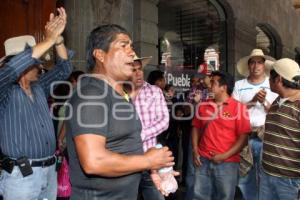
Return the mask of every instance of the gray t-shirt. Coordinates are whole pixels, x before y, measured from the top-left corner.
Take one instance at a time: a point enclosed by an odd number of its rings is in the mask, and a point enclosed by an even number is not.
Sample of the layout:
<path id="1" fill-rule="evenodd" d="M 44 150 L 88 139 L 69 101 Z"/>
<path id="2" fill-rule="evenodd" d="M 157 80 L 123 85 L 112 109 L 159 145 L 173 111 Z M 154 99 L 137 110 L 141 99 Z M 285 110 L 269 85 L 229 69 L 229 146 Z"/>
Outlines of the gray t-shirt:
<path id="1" fill-rule="evenodd" d="M 71 119 L 66 120 L 67 136 L 67 146 L 69 154 L 70 174 L 72 186 L 72 195 L 71 199 L 86 200 L 95 199 L 107 199 L 111 200 L 120 199 L 131 200 L 136 199 L 140 177 L 140 173 L 134 173 L 126 176 L 110 178 L 98 176 L 93 176 L 85 174 L 80 165 L 78 157 L 75 148 L 73 138 L 79 135 L 86 134 L 91 134 L 100 135 L 106 137 L 106 148 L 113 152 L 129 155 L 143 154 L 142 143 L 140 135 L 141 131 L 141 123 L 134 107 L 132 103 L 126 101 L 123 97 L 119 95 L 107 84 L 102 80 L 90 77 L 84 77 L 78 84 L 78 88 L 70 100 L 71 108 L 67 106 L 66 117 L 71 115 Z"/>

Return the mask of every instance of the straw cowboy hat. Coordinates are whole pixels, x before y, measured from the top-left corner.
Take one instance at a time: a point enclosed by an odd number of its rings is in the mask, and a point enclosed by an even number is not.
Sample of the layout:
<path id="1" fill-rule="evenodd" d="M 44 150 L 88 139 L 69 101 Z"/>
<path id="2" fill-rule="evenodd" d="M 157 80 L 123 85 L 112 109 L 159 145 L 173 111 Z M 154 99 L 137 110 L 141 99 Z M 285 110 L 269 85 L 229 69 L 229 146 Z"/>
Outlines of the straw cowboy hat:
<path id="1" fill-rule="evenodd" d="M 146 57 L 139 57 L 136 55 L 135 54 L 134 61 L 140 61 L 142 63 L 142 67 L 144 67 L 149 63 L 152 58 L 152 56 Z"/>
<path id="2" fill-rule="evenodd" d="M 285 79 L 293 83 L 298 82 L 296 79 L 293 78 L 298 77 L 298 81 L 299 80 L 300 74 L 300 70 L 299 65 L 293 60 L 288 58 L 284 58 L 274 62 L 273 66 L 272 64 L 272 69 L 274 69 L 277 73 L 278 74 Z"/>
<path id="3" fill-rule="evenodd" d="M 274 58 L 270 56 L 264 55 L 263 51 L 260 49 L 253 49 L 250 55 L 248 56 L 246 56 L 240 59 L 237 64 L 237 69 L 240 74 L 245 77 L 249 76 L 248 64 L 248 60 L 253 57 L 263 57 L 265 60 L 265 66 L 266 74 L 268 74 L 271 68 L 271 66 L 274 62 L 275 60 Z"/>
<path id="4" fill-rule="evenodd" d="M 21 52 L 25 50 L 26 45 L 32 46 L 36 45 L 36 42 L 34 37 L 30 35 L 23 35 L 25 36 L 20 36 L 7 39 L 4 43 L 5 51 L 5 56 L 1 58 L 0 59 L 0 63 L 2 63 L 7 57 L 11 56 L 16 55 Z"/>

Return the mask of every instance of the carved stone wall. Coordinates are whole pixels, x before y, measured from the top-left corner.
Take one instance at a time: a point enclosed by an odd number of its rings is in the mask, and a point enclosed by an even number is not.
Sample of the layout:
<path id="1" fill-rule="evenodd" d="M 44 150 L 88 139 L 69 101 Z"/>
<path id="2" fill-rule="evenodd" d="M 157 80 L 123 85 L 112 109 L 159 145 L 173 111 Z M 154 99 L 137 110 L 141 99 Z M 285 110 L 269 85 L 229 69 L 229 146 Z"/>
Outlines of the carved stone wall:
<path id="1" fill-rule="evenodd" d="M 158 41 L 158 11 L 157 4 L 159 0 L 134 0 L 134 31 L 133 35 L 134 45 L 136 52 L 139 56 L 151 56 L 153 57 L 147 68 L 145 70 L 145 77 L 147 77 L 148 73 L 157 66 L 158 62 L 158 47 L 157 49 Z"/>
<path id="2" fill-rule="evenodd" d="M 68 15 L 68 23 L 67 28 L 65 34 L 66 42 L 69 48 L 75 51 L 75 57 L 72 62 L 73 62 L 75 69 L 85 70 L 86 64 L 86 59 L 85 55 L 86 49 L 86 39 L 91 30 L 97 26 L 112 23 L 118 24 L 124 27 L 133 34 L 133 4 L 132 0 L 72 0 L 68 0 L 64 2 Z"/>
<path id="3" fill-rule="evenodd" d="M 234 13 L 234 17 L 236 20 L 235 32 L 236 36 L 235 41 L 236 60 L 242 56 L 248 54 L 255 45 L 256 33 L 255 28 L 258 24 L 263 23 L 270 25 L 278 34 L 281 40 L 282 44 L 282 52 L 281 57 L 287 57 L 294 58 L 295 54 L 295 47 L 300 45 L 300 39 L 298 35 L 300 31 L 300 12 L 296 10 L 293 6 L 292 1 L 278 0 L 268 1 L 270 0 L 254 0 L 250 1 L 244 0 L 237 1 L 233 0 L 226 0 L 231 6 Z"/>
<path id="4" fill-rule="evenodd" d="M 85 69 L 85 44 L 88 33 L 95 27 L 102 24 L 113 23 L 119 24 L 132 33 L 135 48 L 138 55 L 143 56 L 153 55 L 153 59 L 150 63 L 153 67 L 158 64 L 158 10 L 157 5 L 160 0 L 65 0 L 65 6 L 69 15 L 67 29 L 65 35 L 68 47 L 75 50 L 76 55 L 73 61 L 76 68 L 81 69 Z M 300 12 L 293 7 L 292 1 L 278 0 L 238 0 L 217 0 L 227 13 L 227 18 L 225 26 L 227 26 L 227 33 L 223 36 L 227 38 L 227 70 L 232 73 L 235 73 L 235 65 L 238 59 L 250 53 L 251 49 L 255 48 L 256 44 L 256 37 L 257 33 L 256 28 L 257 24 L 265 23 L 272 27 L 276 31 L 282 42 L 281 53 L 282 57 L 286 57 L 295 58 L 295 48 L 300 46 L 300 38 L 298 34 L 300 31 Z"/>

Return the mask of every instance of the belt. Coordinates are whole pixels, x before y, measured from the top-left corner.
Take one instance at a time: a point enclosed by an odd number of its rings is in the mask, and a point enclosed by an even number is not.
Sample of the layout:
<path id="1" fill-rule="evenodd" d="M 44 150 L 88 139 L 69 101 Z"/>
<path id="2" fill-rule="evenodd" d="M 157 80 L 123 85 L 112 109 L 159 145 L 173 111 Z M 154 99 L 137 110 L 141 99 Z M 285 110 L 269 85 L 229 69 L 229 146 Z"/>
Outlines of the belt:
<path id="1" fill-rule="evenodd" d="M 14 166 L 19 166 L 17 162 L 17 160 L 11 159 L 9 157 L 5 157 L 1 162 L 1 168 L 9 173 L 11 173 L 13 170 Z M 56 162 L 56 158 L 57 157 L 53 156 L 47 159 L 36 161 L 31 161 L 31 167 L 47 167 L 52 165 Z"/>
<path id="2" fill-rule="evenodd" d="M 249 135 L 250 139 L 257 138 L 258 136 L 257 132 L 251 132 Z"/>
<path id="3" fill-rule="evenodd" d="M 51 157 L 43 160 L 35 161 L 31 161 L 31 166 L 34 167 L 47 167 L 53 165 L 56 161 L 56 157 L 54 156 Z M 14 164 L 15 165 L 17 165 L 17 161 L 9 158 Z"/>
<path id="4" fill-rule="evenodd" d="M 53 165 L 56 161 L 56 157 L 54 156 L 52 157 L 44 160 L 36 161 L 32 161 L 31 164 L 32 167 L 47 167 Z"/>
<path id="5" fill-rule="evenodd" d="M 249 136 L 249 139 L 257 139 L 261 140 L 260 136 L 259 138 L 258 136 L 258 132 L 251 132 Z"/>

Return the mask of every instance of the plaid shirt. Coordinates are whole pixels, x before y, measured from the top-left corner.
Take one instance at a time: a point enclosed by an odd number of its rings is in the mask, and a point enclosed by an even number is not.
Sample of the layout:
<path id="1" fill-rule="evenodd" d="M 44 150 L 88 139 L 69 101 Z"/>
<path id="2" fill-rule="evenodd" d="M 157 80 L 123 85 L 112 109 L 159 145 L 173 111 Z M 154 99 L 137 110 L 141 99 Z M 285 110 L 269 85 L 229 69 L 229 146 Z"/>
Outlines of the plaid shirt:
<path id="1" fill-rule="evenodd" d="M 157 87 L 146 82 L 144 82 L 143 86 L 139 91 L 137 95 L 133 100 L 136 109 L 141 121 L 142 125 L 142 129 L 141 136 L 143 144 L 143 148 L 145 152 L 150 148 L 156 145 L 157 142 L 156 137 L 158 135 L 168 128 L 169 124 L 169 114 L 166 102 L 163 94 L 160 88 Z"/>

